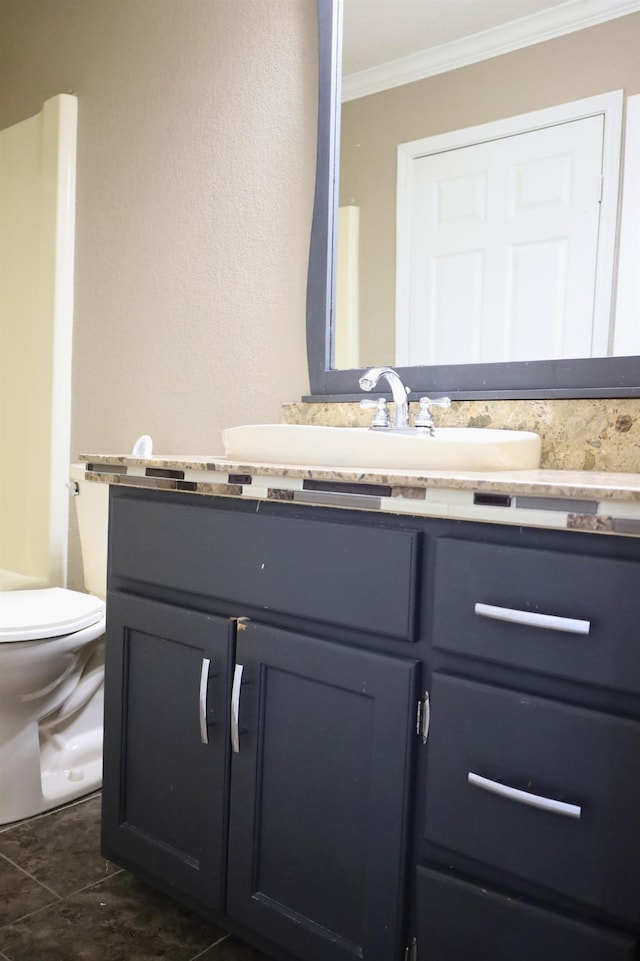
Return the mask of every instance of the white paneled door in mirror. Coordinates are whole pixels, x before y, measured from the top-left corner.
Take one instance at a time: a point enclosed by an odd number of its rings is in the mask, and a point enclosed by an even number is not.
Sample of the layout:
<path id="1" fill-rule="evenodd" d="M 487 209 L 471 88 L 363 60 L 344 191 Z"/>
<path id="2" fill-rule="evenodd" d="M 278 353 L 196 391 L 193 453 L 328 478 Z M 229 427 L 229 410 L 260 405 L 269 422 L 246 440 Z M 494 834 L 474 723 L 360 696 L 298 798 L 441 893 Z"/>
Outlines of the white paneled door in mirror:
<path id="1" fill-rule="evenodd" d="M 559 113 L 522 117 L 398 147 L 396 337 L 396 362 L 402 366 L 539 360 L 606 355 L 610 351 L 611 281 L 614 259 L 608 206 L 616 207 L 617 171 L 607 154 L 606 115 L 595 105 L 590 113 L 581 102 L 582 115 L 568 120 Z"/>

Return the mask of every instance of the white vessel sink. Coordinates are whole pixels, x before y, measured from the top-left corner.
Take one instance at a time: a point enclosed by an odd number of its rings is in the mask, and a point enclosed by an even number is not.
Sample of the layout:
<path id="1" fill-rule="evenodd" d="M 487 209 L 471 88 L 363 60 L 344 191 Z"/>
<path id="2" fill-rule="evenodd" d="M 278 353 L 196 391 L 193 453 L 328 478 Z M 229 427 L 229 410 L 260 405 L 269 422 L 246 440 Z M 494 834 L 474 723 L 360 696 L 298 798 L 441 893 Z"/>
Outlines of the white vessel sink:
<path id="1" fill-rule="evenodd" d="M 434 437 L 422 433 L 404 434 L 369 429 L 300 425 L 263 424 L 233 427 L 222 431 L 226 458 L 247 462 L 324 467 L 344 467 L 361 469 L 484 471 L 536 469 L 540 466 L 541 440 L 537 434 L 525 431 L 455 427 L 437 429 Z"/>

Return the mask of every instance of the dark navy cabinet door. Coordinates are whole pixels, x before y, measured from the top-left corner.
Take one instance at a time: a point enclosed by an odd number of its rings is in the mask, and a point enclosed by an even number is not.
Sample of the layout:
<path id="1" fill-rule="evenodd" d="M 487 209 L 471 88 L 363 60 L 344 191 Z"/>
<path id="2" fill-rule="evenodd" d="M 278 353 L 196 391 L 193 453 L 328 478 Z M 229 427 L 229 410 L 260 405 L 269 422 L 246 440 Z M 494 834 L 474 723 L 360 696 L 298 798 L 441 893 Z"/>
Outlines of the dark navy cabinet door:
<path id="1" fill-rule="evenodd" d="M 215 912 L 223 908 L 226 865 L 226 798 L 229 765 L 228 676 L 235 629 L 234 621 L 114 592 L 108 599 L 105 698 L 105 730 L 102 853 L 132 870 L 141 869 L 145 876 L 177 897 Z"/>
<path id="2" fill-rule="evenodd" d="M 515 896 L 511 892 L 497 891 L 482 883 L 474 883 L 449 873 L 418 866 L 417 871 L 417 933 L 418 961 L 636 961 L 636 939 L 630 935 L 570 917 Z"/>
<path id="3" fill-rule="evenodd" d="M 613 917 L 637 930 L 640 925 L 640 787 L 640 723 L 635 720 L 436 672 L 432 676 L 431 717 L 428 746 L 424 838 L 452 851 L 507 873 L 516 885 L 519 878 L 544 888 L 550 898 L 558 894 Z"/>
<path id="4" fill-rule="evenodd" d="M 417 662 L 353 649 L 251 622 L 239 624 L 236 660 L 243 673 L 238 707 L 239 751 L 232 756 L 227 914 L 306 961 L 341 961 L 350 957 L 370 961 L 396 961 L 401 956 L 410 755 L 415 730 Z"/>

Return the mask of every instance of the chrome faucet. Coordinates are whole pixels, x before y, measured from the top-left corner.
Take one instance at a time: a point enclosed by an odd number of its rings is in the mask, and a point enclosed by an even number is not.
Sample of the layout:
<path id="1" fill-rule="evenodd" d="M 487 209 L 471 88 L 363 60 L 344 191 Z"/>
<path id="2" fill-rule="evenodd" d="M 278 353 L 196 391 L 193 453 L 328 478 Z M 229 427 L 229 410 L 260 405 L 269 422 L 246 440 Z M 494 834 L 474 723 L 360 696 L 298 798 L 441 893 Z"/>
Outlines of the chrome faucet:
<path id="1" fill-rule="evenodd" d="M 407 397 L 409 389 L 405 387 L 397 372 L 388 367 L 375 367 L 367 370 L 358 382 L 363 391 L 371 391 L 376 387 L 381 377 L 386 379 L 391 390 L 395 406 L 394 429 L 405 429 L 409 427 L 409 407 Z"/>

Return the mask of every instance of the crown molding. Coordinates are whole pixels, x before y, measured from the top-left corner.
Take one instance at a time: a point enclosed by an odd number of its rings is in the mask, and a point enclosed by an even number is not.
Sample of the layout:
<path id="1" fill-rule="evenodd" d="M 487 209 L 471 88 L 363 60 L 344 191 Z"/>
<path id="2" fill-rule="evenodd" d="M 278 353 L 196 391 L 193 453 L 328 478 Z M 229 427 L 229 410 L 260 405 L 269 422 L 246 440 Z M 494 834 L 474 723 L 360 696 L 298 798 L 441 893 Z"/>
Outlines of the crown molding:
<path id="1" fill-rule="evenodd" d="M 435 47 L 343 77 L 342 82 L 342 101 L 345 102 L 462 67 L 593 26 L 640 10 L 640 0 L 570 0 L 568 2 L 533 15 L 448 43 Z"/>

